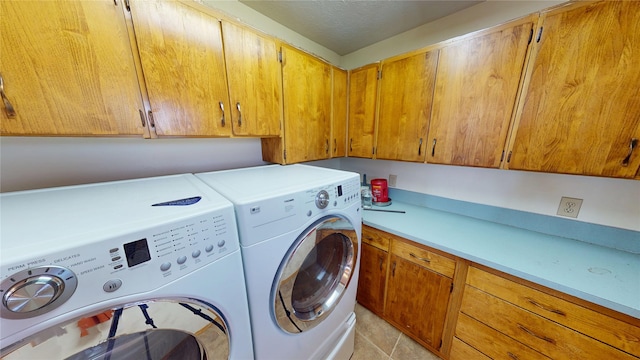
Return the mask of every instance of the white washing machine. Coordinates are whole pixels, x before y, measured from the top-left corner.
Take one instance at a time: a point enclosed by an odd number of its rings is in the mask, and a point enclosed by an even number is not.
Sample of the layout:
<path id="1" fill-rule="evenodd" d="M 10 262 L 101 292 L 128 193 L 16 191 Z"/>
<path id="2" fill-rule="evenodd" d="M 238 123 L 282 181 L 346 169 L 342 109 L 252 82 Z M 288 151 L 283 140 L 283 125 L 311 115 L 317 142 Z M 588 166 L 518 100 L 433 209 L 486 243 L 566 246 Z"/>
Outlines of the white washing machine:
<path id="1" fill-rule="evenodd" d="M 354 312 L 359 266 L 361 222 L 359 174 L 298 164 L 285 166 L 275 165 L 200 174 L 195 174 L 234 203 L 238 222 L 252 326 L 255 356 L 257 360 L 310 359 L 349 359 L 354 349 L 355 316 Z"/>
<path id="2" fill-rule="evenodd" d="M 4 359 L 195 359 L 253 359 L 250 323 L 241 256 L 233 207 L 231 203 L 191 174 L 0 194 L 0 294 L 2 298 L 0 309 L 0 357 Z"/>

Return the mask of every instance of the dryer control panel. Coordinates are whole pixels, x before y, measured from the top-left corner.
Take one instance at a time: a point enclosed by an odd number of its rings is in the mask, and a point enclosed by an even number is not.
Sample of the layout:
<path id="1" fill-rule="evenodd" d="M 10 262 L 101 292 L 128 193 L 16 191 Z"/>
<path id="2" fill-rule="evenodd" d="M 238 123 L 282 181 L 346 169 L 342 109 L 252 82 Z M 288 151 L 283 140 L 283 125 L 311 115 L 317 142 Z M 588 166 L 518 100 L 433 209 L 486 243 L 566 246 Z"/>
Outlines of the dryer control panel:
<path id="1" fill-rule="evenodd" d="M 23 319 L 41 315 L 64 305 L 67 311 L 72 308 L 123 296 L 152 291 L 240 249 L 233 207 L 228 207 L 186 219 L 177 220 L 155 227 L 123 234 L 106 239 L 99 239 L 102 234 L 85 234 L 89 238 L 99 238 L 95 241 L 87 241 L 85 246 L 49 252 L 46 256 L 27 258 L 21 261 L 2 265 L 2 281 L 0 285 L 0 295 L 2 299 L 0 315 L 3 319 Z M 44 298 L 34 294 L 45 294 Z"/>
<path id="2" fill-rule="evenodd" d="M 361 203 L 359 177 L 356 175 L 340 181 L 320 186 L 315 186 L 303 191 L 238 205 L 237 210 L 240 233 L 240 240 L 243 246 L 249 246 L 286 233 L 294 230 L 306 223 L 313 217 L 330 212 L 338 212 L 355 205 L 359 208 Z"/>

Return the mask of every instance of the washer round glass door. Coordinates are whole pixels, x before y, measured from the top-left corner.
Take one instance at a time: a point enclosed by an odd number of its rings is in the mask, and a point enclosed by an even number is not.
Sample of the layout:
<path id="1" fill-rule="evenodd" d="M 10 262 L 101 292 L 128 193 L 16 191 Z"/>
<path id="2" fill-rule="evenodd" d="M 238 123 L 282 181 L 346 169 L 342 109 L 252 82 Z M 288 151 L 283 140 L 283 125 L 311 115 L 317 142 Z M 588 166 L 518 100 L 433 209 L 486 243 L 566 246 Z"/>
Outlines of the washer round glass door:
<path id="1" fill-rule="evenodd" d="M 318 220 L 303 232 L 294 243 L 281 263 L 272 288 L 272 296 L 274 316 L 280 328 L 290 333 L 299 333 L 315 327 L 333 310 L 343 296 L 355 270 L 358 251 L 358 239 L 356 230 L 349 220 L 338 216 L 328 216 Z"/>
<path id="2" fill-rule="evenodd" d="M 28 338 L 18 344 L 10 345 L 0 350 L 0 358 L 5 359 L 34 359 L 55 358 L 75 360 L 101 359 L 124 360 L 146 359 L 151 360 L 178 360 L 229 359 L 229 341 L 227 327 L 224 319 L 214 307 L 193 299 L 165 300 L 146 301 L 117 308 L 111 308 L 57 325 Z"/>

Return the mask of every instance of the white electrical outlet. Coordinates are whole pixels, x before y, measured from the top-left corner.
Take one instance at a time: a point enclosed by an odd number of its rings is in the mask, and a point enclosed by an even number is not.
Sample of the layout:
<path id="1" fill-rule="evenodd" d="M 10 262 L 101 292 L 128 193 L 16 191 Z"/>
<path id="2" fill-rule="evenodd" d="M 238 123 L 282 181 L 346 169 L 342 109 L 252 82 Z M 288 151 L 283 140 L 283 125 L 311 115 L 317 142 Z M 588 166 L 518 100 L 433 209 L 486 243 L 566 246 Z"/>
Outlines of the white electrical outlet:
<path id="1" fill-rule="evenodd" d="M 562 197 L 558 208 L 557 215 L 574 218 L 577 218 L 580 209 L 583 201 L 583 199 L 572 198 L 568 197 Z"/>
<path id="2" fill-rule="evenodd" d="M 390 174 L 388 180 L 388 185 L 391 187 L 396 187 L 397 175 Z"/>

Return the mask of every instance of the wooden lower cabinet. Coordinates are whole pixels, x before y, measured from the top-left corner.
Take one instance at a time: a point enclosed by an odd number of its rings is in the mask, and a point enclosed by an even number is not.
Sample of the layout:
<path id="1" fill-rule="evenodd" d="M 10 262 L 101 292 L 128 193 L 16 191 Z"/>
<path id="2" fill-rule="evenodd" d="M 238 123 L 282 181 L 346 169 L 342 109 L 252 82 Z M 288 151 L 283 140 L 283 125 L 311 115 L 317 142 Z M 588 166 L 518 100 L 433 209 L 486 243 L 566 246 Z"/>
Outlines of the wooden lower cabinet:
<path id="1" fill-rule="evenodd" d="M 596 309 L 597 306 L 577 299 L 570 300 L 570 296 L 505 275 L 471 266 L 468 271 L 464 293 L 455 330 L 455 338 L 451 352 L 451 359 L 468 359 L 461 355 L 464 348 L 462 343 L 475 349 L 484 355 L 494 359 L 638 359 L 640 355 L 640 320 L 605 309 Z"/>
<path id="2" fill-rule="evenodd" d="M 593 359 L 640 360 L 640 319 L 632 317 L 569 295 L 442 252 L 394 235 L 363 225 L 361 261 L 357 300 L 361 304 L 443 359 L 461 360 L 490 359 L 520 360 L 525 359 Z"/>
<path id="3" fill-rule="evenodd" d="M 420 342 L 426 344 L 431 349 L 440 350 L 444 326 L 452 285 L 452 279 L 430 269 L 392 254 L 391 259 L 385 310 L 384 314 L 387 320 Z"/>
<path id="4" fill-rule="evenodd" d="M 442 343 L 453 286 L 453 277 L 456 267 L 456 260 L 439 254 L 433 250 L 421 245 L 366 226 L 363 228 L 361 261 L 357 300 L 360 304 L 369 309 L 430 350 L 439 355 Z"/>

